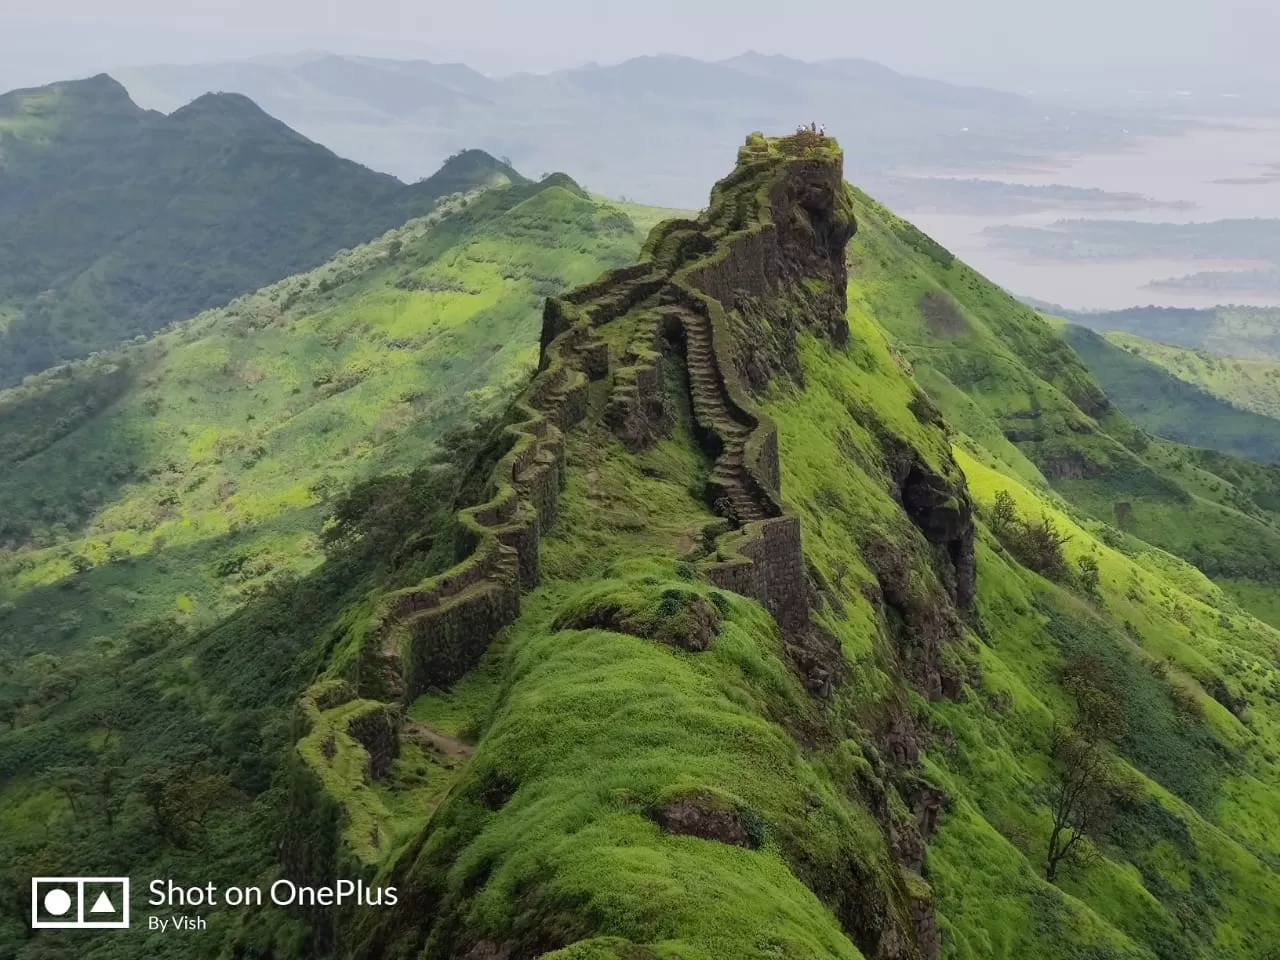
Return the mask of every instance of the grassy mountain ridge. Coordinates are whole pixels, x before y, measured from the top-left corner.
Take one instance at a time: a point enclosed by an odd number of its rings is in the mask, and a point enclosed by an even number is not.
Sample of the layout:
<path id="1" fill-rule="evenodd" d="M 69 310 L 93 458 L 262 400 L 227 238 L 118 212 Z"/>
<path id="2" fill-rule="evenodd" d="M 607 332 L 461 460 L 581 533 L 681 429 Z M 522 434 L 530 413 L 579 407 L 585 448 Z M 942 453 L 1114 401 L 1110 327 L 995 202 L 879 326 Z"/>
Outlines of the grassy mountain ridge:
<path id="1" fill-rule="evenodd" d="M 1 814 L 25 842 L 0 862 L 56 872 L 78 858 L 111 869 L 193 870 L 195 839 L 222 852 L 218 869 L 316 880 L 359 875 L 399 887 L 397 908 L 317 914 L 215 910 L 203 948 L 211 955 L 712 960 L 720 957 L 1261 960 L 1280 939 L 1280 632 L 1245 611 L 1277 609 L 1276 489 L 1261 466 L 1147 437 L 1119 412 L 1058 331 L 841 178 L 841 153 L 831 140 L 751 137 L 703 215 L 658 224 L 637 263 L 551 300 L 544 311 L 541 362 L 495 431 L 481 427 L 451 444 L 452 466 L 373 480 L 334 502 L 330 559 L 306 577 L 268 589 L 235 616 L 196 636 L 131 636 L 127 655 L 93 647 L 92 673 L 37 719 L 0 734 Z M 1073 756 L 1101 772 L 1076 855 L 1049 869 L 1050 833 Z M 165 955 L 172 938 L 23 939 L 16 919 L 8 929 L 18 957 Z M 119 748 L 139 748 L 156 717 L 106 705 L 116 695 L 164 708 L 161 743 L 102 786 Z M 529 256 L 565 235 L 565 220 L 534 208 L 509 226 Z M 534 355 L 536 322 L 520 345 L 504 326 L 479 324 L 460 361 L 502 344 Z M 590 236 L 623 230 L 617 213 L 591 203 Z M 537 196 L 576 207 L 591 201 L 555 180 Z M 441 286 L 433 261 L 406 283 Z M 473 276 L 481 295 L 494 294 L 491 271 Z M 18 663 L 24 683 L 48 663 Z M 501 262 L 483 242 L 473 259 Z"/>
<path id="2" fill-rule="evenodd" d="M 426 214 L 441 196 L 519 175 L 479 151 L 458 155 L 436 175 L 410 187 L 339 157 L 299 135 L 239 94 L 206 94 L 167 116 L 136 107 L 120 84 L 104 76 L 0 96 L 0 317 L 0 384 L 155 330 L 324 261 L 340 249 L 365 242 L 412 217 Z"/>
<path id="3" fill-rule="evenodd" d="M 501 572 L 454 589 L 435 578 L 352 611 L 324 680 L 309 693 L 298 803 L 325 796 L 345 812 L 328 832 L 330 863 L 382 864 L 409 899 L 346 929 L 347 949 L 368 956 L 502 955 L 572 957 L 763 956 L 779 949 L 807 957 L 1255 957 L 1275 936 L 1276 860 L 1267 827 L 1274 822 L 1276 634 L 1186 561 L 1140 540 L 1160 509 L 1177 509 L 1182 528 L 1225 533 L 1199 560 L 1228 563 L 1241 538 L 1232 518 L 1276 540 L 1270 516 L 1176 481 L 1163 453 L 1123 419 L 1055 330 L 862 194 L 823 201 L 806 185 L 804 215 L 756 177 L 821 177 L 760 156 L 750 141 L 734 174 L 718 186 L 706 216 L 656 228 L 640 266 L 570 296 L 547 320 L 558 332 L 517 431 L 548 417 L 548 453 L 564 430 L 565 487 L 538 554 L 542 573 L 473 673 L 411 700 L 389 776 L 364 778 L 350 772 L 387 756 L 353 721 L 398 723 L 374 653 L 431 664 L 432 625 L 503 588 Z M 1121 799 L 1077 865 L 1051 885 L 1043 877 L 1057 732 L 1077 711 L 1068 677 L 1088 663 L 1131 704 L 1111 755 Z M 797 595 L 708 586 L 754 537 L 798 517 L 816 632 L 809 634 L 780 605 Z M 754 520 L 734 477 L 733 417 L 758 403 L 755 425 L 776 424 L 783 514 Z M 688 301 L 650 276 L 701 284 L 736 307 L 723 313 L 742 393 L 716 402 Z M 855 217 L 843 340 L 815 249 L 832 240 Z M 596 329 L 618 371 L 590 388 L 559 377 Z M 796 243 L 775 273 L 735 274 L 737 243 L 754 234 L 753 258 L 772 243 Z M 414 744 L 459 738 L 475 750 L 424 779 Z M 1061 554 L 1033 552 L 1020 533 L 1042 520 L 1064 537 Z M 373 630 L 396 596 L 415 597 L 402 627 Z M 670 408 L 646 403 L 643 369 L 658 367 Z M 965 606 L 964 538 L 977 552 L 976 598 Z M 688 339 L 652 340 L 664 316 L 679 318 Z M 767 463 L 770 440 L 744 448 L 745 464 Z M 719 283 L 717 269 L 754 280 L 750 291 Z M 1112 495 L 1132 496 L 1128 518 L 1111 518 Z M 534 494 L 534 477 L 495 499 Z M 696 441 L 708 431 L 728 438 L 720 448 Z M 981 523 L 964 533 L 971 497 Z M 958 428 L 949 448 L 942 413 Z"/>
<path id="4" fill-rule="evenodd" d="M 7 506 L 2 524 L 6 647 L 61 649 L 153 616 L 176 615 L 196 623 L 226 612 L 272 580 L 315 564 L 325 501 L 359 477 L 414 465 L 446 432 L 490 411 L 534 359 L 532 344 L 542 297 L 635 255 L 641 237 L 624 212 L 589 199 L 565 177 L 538 184 L 493 188 L 472 199 L 454 197 L 444 208 L 324 265 L 212 311 L 140 345 L 46 373 L 27 385 L 0 394 L 0 488 Z M 76 603 L 57 584 L 71 578 Z"/>

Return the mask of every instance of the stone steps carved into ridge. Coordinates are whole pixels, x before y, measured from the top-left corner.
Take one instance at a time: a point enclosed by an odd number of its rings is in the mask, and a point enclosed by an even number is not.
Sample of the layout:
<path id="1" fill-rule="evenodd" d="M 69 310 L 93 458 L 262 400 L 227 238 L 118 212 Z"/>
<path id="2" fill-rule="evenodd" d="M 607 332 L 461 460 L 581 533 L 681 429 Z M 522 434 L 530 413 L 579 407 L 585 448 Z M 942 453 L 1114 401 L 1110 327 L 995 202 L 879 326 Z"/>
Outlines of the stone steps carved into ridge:
<path id="1" fill-rule="evenodd" d="M 713 468 L 711 479 L 713 506 L 720 512 L 725 512 L 721 502 L 726 499 L 730 505 L 731 519 L 739 526 L 776 515 L 776 507 L 763 491 L 758 491 L 745 466 L 745 446 L 752 429 L 731 414 L 732 400 L 725 390 L 715 359 L 709 320 L 691 310 L 679 309 L 679 318 L 685 333 L 687 366 L 695 416 L 700 424 L 717 435 L 721 444 L 721 451 Z"/>
<path id="2" fill-rule="evenodd" d="M 626 445 L 636 450 L 663 434 L 669 413 L 662 380 L 661 339 L 676 327 L 683 338 L 694 418 L 715 456 L 708 492 L 714 509 L 732 521 L 735 529 L 717 539 L 714 556 L 698 566 L 713 585 L 759 599 L 785 628 L 803 628 L 809 617 L 798 518 L 786 511 L 780 498 L 777 430 L 754 406 L 737 378 L 726 311 L 734 309 L 740 288 L 755 297 L 772 297 L 784 257 L 777 244 L 770 199 L 794 178 L 805 183 L 815 162 L 827 164 L 831 180 L 842 183 L 838 149 L 820 158 L 792 157 L 766 147 L 741 153 L 739 168 L 713 192 L 712 212 L 697 221 L 679 221 L 654 229 L 643 261 L 547 302 L 544 314 L 539 371 L 517 408 L 525 419 L 504 429 L 512 445 L 494 470 L 490 501 L 460 513 L 462 561 L 444 574 L 390 597 L 374 629 L 372 651 L 383 661 L 381 695 L 409 700 L 432 686 L 448 687 L 476 663 L 495 634 L 519 615 L 521 592 L 538 584 L 538 538 L 554 521 L 565 468 L 565 434 L 588 414 L 589 382 L 613 376 L 604 418 Z M 625 354 L 612 360 L 599 329 L 636 310 L 637 327 Z M 755 184 L 759 187 L 734 195 L 728 208 L 717 210 L 717 201 L 733 183 Z"/>

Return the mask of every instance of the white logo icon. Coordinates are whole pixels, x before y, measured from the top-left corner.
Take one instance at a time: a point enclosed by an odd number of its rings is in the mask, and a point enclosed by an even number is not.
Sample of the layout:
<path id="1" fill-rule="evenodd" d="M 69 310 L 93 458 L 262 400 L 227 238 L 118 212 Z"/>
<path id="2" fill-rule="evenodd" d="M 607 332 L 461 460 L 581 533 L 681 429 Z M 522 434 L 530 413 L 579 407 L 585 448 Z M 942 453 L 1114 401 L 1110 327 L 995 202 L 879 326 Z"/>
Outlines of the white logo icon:
<path id="1" fill-rule="evenodd" d="M 31 913 L 32 927 L 36 929 L 119 929 L 129 927 L 129 877 L 34 877 L 31 883 Z"/>

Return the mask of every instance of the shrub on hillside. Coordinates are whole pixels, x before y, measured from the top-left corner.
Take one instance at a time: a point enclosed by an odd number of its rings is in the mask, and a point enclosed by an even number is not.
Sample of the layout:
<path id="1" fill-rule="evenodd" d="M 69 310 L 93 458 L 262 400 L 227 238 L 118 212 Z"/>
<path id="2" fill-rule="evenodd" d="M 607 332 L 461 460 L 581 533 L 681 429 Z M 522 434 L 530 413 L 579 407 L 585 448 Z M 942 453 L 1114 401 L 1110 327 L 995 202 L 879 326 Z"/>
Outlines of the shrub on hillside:
<path id="1" fill-rule="evenodd" d="M 448 525 L 447 515 L 458 506 L 477 503 L 484 499 L 486 481 L 495 461 L 505 450 L 498 426 L 503 421 L 501 415 L 478 419 L 443 435 L 430 464 L 407 473 L 385 474 L 363 479 L 339 494 L 323 478 L 312 491 L 331 503 L 330 513 L 319 537 L 327 557 L 332 560 L 342 555 L 384 556 L 395 565 L 405 555 L 429 547 L 435 538 L 427 532 L 437 533 Z"/>
<path id="2" fill-rule="evenodd" d="M 1006 489 L 998 492 L 992 506 L 988 511 L 988 521 L 990 528 L 1003 545 L 1023 566 L 1050 579 L 1060 581 L 1066 579 L 1069 570 L 1063 546 L 1071 537 L 1061 533 L 1054 522 L 1046 513 L 1036 520 L 1028 520 L 1020 517 L 1012 496 Z"/>
<path id="3" fill-rule="evenodd" d="M 1087 595 L 1095 599 L 1101 599 L 1099 590 L 1101 579 L 1100 568 L 1096 559 L 1090 555 L 1086 555 L 1079 558 L 1077 562 L 1078 569 L 1077 574 L 1081 585 Z"/>

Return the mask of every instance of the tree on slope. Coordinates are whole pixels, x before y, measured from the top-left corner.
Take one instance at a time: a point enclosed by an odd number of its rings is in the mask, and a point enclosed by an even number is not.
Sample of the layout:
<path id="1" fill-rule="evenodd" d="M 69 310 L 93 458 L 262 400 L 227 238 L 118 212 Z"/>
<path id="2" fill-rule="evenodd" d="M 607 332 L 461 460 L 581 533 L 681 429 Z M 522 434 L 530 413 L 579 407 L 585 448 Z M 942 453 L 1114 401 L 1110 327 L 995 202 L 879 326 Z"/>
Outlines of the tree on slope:
<path id="1" fill-rule="evenodd" d="M 1076 701 L 1077 715 L 1072 726 L 1055 728 L 1051 751 L 1055 764 L 1055 776 L 1051 805 L 1053 825 L 1049 840 L 1045 869 L 1046 879 L 1054 883 L 1063 864 L 1079 860 L 1084 849 L 1081 842 L 1087 837 L 1096 837 L 1109 819 L 1116 797 L 1123 785 L 1116 777 L 1109 751 L 1109 744 L 1124 734 L 1126 723 L 1122 703 L 1113 691 L 1101 663 L 1095 656 L 1085 654 L 1072 659 L 1064 668 L 1061 681 Z"/>

